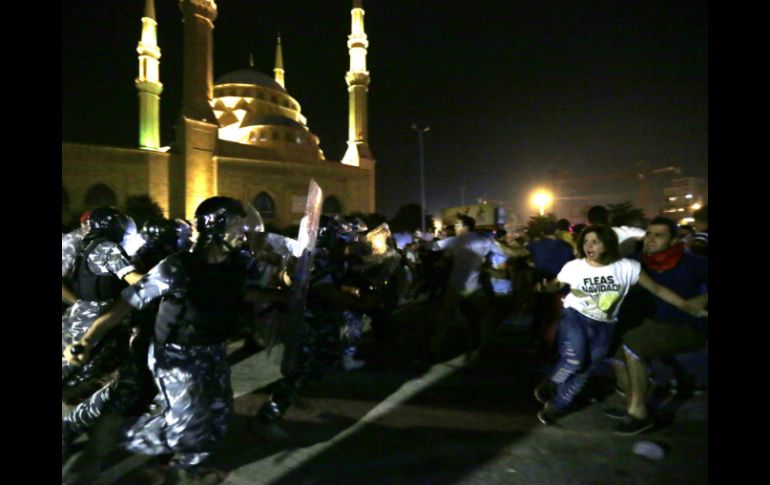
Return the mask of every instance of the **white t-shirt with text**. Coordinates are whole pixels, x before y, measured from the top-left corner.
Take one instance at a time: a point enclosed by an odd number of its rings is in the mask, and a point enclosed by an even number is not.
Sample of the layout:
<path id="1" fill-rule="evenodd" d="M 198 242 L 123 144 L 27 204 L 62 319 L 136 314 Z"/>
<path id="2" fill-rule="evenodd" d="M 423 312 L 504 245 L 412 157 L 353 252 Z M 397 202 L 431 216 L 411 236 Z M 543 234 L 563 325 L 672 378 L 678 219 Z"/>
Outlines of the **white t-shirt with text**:
<path id="1" fill-rule="evenodd" d="M 640 262 L 629 259 L 621 259 L 611 264 L 599 267 L 590 266 L 584 258 L 567 262 L 557 277 L 559 281 L 570 285 L 570 292 L 564 299 L 564 308 L 572 308 L 592 319 L 608 323 L 617 321 L 617 315 L 623 300 L 626 296 L 630 287 L 638 282 L 641 269 Z"/>

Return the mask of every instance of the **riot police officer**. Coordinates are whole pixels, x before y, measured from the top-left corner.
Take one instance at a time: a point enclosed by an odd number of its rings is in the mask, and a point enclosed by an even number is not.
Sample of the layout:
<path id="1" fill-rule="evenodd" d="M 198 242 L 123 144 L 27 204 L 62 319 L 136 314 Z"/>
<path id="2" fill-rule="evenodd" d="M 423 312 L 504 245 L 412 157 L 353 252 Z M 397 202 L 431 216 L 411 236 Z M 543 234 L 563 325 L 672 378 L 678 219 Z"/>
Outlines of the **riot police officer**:
<path id="1" fill-rule="evenodd" d="M 226 342 L 236 327 L 238 305 L 242 298 L 249 264 L 245 252 L 239 250 L 246 241 L 245 210 L 239 201 L 226 197 L 212 197 L 202 202 L 196 210 L 195 217 L 198 238 L 191 252 L 179 252 L 163 260 L 138 282 L 122 291 L 122 296 L 80 341 L 79 353 L 72 354 L 73 348 L 68 348 L 68 357 L 76 362 L 85 362 L 94 344 L 132 308 L 143 309 L 160 298 L 160 304 L 148 357 L 148 364 L 160 393 L 156 401 L 160 408 L 158 413 L 146 413 L 128 423 L 121 432 L 121 445 L 130 451 L 150 455 L 173 454 L 170 464 L 169 479 L 189 483 L 200 483 L 204 475 L 217 472 L 202 470 L 201 465 L 224 435 L 232 409 L 233 400 L 229 368 L 226 358 Z"/>

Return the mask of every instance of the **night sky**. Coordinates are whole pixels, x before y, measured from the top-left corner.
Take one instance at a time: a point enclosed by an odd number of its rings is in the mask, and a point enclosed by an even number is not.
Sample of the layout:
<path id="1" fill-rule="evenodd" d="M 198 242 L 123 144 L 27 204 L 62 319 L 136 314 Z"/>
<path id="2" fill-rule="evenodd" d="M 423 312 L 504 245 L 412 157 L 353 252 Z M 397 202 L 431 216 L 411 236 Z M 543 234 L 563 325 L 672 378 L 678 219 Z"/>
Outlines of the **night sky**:
<path id="1" fill-rule="evenodd" d="M 677 165 L 685 176 L 708 177 L 708 122 L 707 3 L 691 1 L 580 1 L 364 0 L 365 26 L 370 42 L 369 139 L 377 164 L 377 210 L 391 217 L 402 204 L 420 201 L 417 134 L 409 127 L 414 122 L 432 127 L 425 137 L 426 194 L 428 212 L 460 204 L 462 186 L 466 204 L 480 197 L 511 202 L 521 219 L 534 213 L 526 202 L 531 188 L 549 184 L 555 170 L 561 180 L 583 177 L 583 182 L 561 182 L 560 215 L 569 215 L 587 204 L 634 200 L 639 186 L 632 174 L 643 161 L 648 170 Z M 347 132 L 347 90 L 344 77 L 349 61 L 346 42 L 350 29 L 351 0 L 220 0 L 214 33 L 214 77 L 248 66 L 249 52 L 254 54 L 255 68 L 272 76 L 276 34 L 281 31 L 287 91 L 300 103 L 310 129 L 319 136 L 327 159 L 340 160 L 345 151 Z M 62 6 L 62 141 L 136 147 L 138 108 L 134 83 L 144 0 L 66 0 Z M 170 144 L 181 101 L 182 27 L 176 0 L 156 0 L 161 66 L 162 144 Z M 667 179 L 658 175 L 649 180 L 658 189 Z"/>

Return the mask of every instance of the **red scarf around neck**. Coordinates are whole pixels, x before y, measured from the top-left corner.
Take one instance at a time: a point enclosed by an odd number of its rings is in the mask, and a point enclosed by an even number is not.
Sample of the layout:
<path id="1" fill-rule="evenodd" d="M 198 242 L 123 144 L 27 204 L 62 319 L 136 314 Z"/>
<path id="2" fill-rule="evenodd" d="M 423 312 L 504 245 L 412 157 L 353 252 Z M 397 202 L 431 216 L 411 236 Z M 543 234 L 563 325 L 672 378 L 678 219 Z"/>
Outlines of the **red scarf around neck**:
<path id="1" fill-rule="evenodd" d="M 676 243 L 667 249 L 654 254 L 642 253 L 642 262 L 645 267 L 655 271 L 666 271 L 676 267 L 679 262 L 684 255 L 685 251 L 685 247 L 683 243 Z"/>

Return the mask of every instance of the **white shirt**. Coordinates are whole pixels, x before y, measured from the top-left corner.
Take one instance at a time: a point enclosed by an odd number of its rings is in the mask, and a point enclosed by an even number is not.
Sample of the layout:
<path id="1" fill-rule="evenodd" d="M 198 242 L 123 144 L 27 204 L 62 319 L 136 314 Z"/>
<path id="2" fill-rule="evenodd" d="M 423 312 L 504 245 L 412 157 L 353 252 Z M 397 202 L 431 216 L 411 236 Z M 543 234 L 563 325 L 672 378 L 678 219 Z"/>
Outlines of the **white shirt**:
<path id="1" fill-rule="evenodd" d="M 631 226 L 620 226 L 618 227 L 612 227 L 618 238 L 619 250 L 619 256 L 622 258 L 629 256 L 633 253 L 636 247 L 636 242 L 646 236 L 646 230 Z"/>
<path id="2" fill-rule="evenodd" d="M 565 308 L 572 308 L 592 319 L 608 323 L 617 321 L 617 315 L 622 302 L 627 294 L 630 287 L 638 282 L 641 269 L 640 262 L 629 259 L 621 259 L 611 264 L 599 267 L 590 266 L 584 258 L 567 262 L 557 277 L 559 281 L 570 285 L 571 289 L 569 294 L 563 299 Z"/>
<path id="3" fill-rule="evenodd" d="M 445 249 L 451 254 L 453 259 L 452 269 L 449 279 L 448 288 L 457 291 L 463 295 L 467 295 L 481 288 L 479 278 L 482 266 L 487 255 L 491 254 L 505 255 L 499 245 L 491 238 L 482 236 L 474 232 L 470 232 L 460 236 L 448 238 L 434 243 L 434 248 Z"/>
<path id="4" fill-rule="evenodd" d="M 499 278 L 491 277 L 490 280 L 493 292 L 498 295 L 506 295 L 512 293 L 512 280 L 505 278 Z M 505 269 L 508 257 L 504 254 L 492 253 L 489 257 L 490 266 L 495 269 Z"/>

